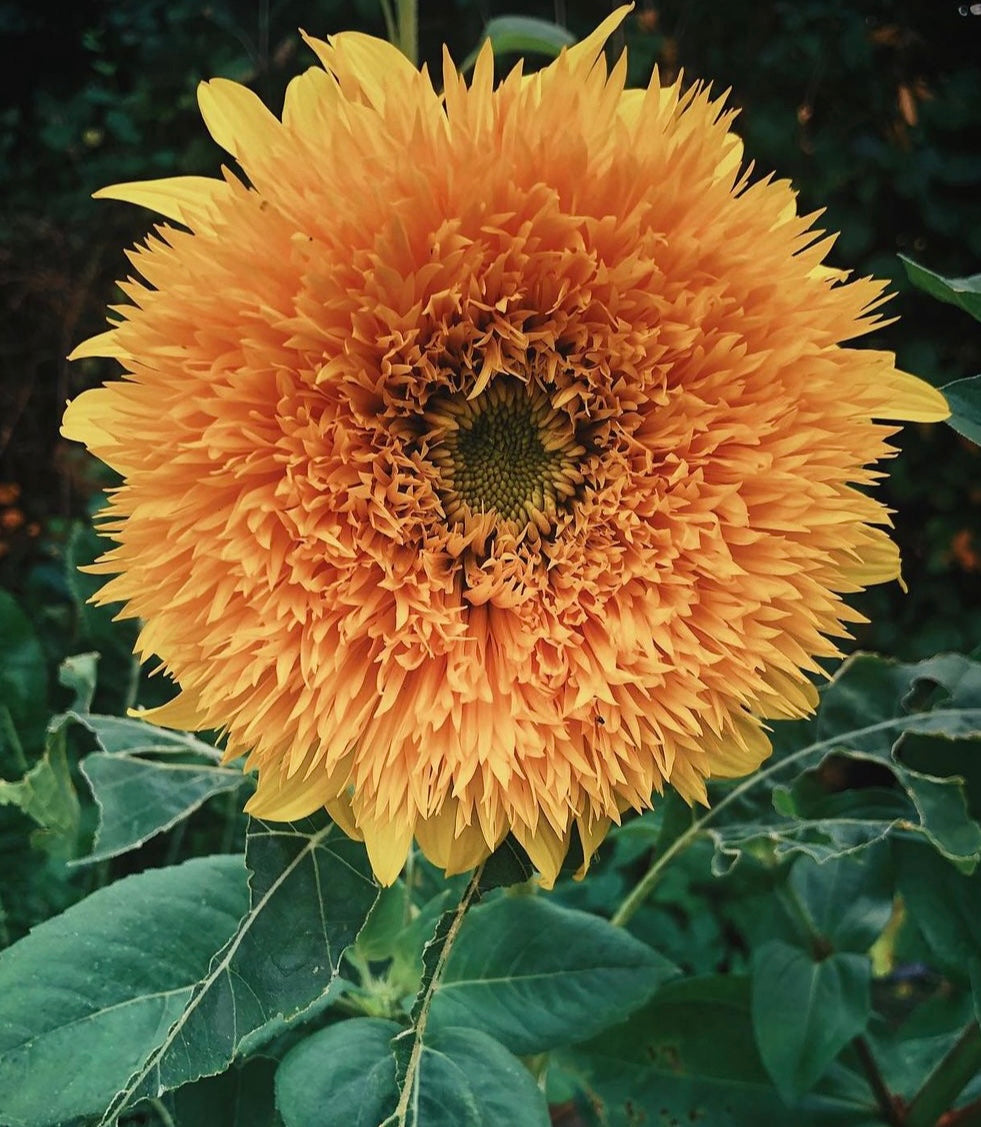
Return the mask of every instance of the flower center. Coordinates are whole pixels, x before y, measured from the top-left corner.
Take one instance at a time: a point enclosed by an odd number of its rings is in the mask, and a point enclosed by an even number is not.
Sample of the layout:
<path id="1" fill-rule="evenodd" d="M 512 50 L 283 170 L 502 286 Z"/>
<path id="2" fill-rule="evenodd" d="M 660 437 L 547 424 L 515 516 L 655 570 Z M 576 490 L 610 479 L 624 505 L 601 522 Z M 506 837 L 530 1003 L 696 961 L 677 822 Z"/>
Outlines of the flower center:
<path id="1" fill-rule="evenodd" d="M 551 530 L 559 509 L 572 498 L 583 479 L 577 465 L 585 450 L 578 442 L 570 419 L 552 406 L 544 391 L 511 378 L 498 376 L 477 398 L 469 401 L 463 393 L 437 397 L 429 402 L 424 417 L 428 427 L 429 457 L 439 470 L 438 490 L 448 519 L 456 523 L 468 524 L 470 518 L 493 511 L 506 520 L 524 526 L 531 521 L 543 532 Z"/>

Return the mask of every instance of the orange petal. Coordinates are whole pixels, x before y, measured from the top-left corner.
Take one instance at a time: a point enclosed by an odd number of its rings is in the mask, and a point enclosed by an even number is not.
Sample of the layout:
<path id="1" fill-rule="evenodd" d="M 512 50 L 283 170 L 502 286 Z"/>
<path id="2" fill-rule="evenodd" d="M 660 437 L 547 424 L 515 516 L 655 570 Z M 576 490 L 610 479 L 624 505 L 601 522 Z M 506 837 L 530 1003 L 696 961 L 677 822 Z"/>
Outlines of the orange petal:
<path id="1" fill-rule="evenodd" d="M 633 9 L 633 3 L 617 8 L 588 36 L 563 52 L 564 56 L 573 67 L 588 70 L 592 68 L 603 49 L 607 40 Z"/>

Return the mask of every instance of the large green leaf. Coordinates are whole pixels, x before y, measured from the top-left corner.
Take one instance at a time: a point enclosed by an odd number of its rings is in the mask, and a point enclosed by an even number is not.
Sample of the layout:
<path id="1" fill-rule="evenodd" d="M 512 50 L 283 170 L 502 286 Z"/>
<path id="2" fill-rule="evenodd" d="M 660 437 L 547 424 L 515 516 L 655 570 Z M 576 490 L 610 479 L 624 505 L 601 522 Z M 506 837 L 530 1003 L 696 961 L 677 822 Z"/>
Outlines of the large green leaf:
<path id="1" fill-rule="evenodd" d="M 13 597 L 0 589 L 0 703 L 9 713 L 27 751 L 34 752 L 41 747 L 46 719 L 47 677 L 43 652 L 30 622 Z"/>
<path id="2" fill-rule="evenodd" d="M 85 860 L 91 862 L 105 859 L 138 847 L 157 833 L 167 831 L 215 795 L 238 788 L 248 779 L 239 769 L 217 766 L 222 752 L 191 735 L 163 729 L 140 720 L 98 715 L 71 713 L 72 717 L 94 734 L 101 750 L 86 757 L 80 765 L 96 801 L 100 817 L 93 851 Z"/>
<path id="3" fill-rule="evenodd" d="M 643 1113 L 654 1123 L 697 1123 L 712 1127 L 744 1127 L 748 1124 L 792 1124 L 796 1127 L 882 1127 L 870 1091 L 857 1077 L 836 1064 L 817 1090 L 788 1108 L 776 1091 L 760 1059 L 752 1029 L 748 980 L 734 976 L 713 976 L 670 983 L 624 1023 L 606 1030 L 593 1040 L 560 1053 L 558 1062 L 576 1077 L 604 1127 L 635 1127 Z"/>
<path id="4" fill-rule="evenodd" d="M 32 843 L 57 857 L 66 858 L 74 854 L 79 828 L 80 810 L 67 757 L 64 723 L 56 722 L 48 731 L 44 754 L 21 779 L 11 782 L 0 780 L 0 806 L 9 805 L 18 807 L 40 827 L 32 837 Z M 5 710 L 0 710 L 0 729 L 10 722 Z"/>
<path id="5" fill-rule="evenodd" d="M 716 871 L 725 871 L 743 851 L 773 857 L 803 852 L 820 862 L 865 848 L 899 825 L 919 832 L 936 850 L 969 872 L 981 857 L 981 827 L 969 816 L 961 778 L 914 770 L 903 760 L 903 740 L 909 733 L 973 738 L 981 734 L 981 665 L 961 655 L 945 655 L 915 664 L 901 664 L 862 653 L 847 660 L 823 694 L 816 721 L 776 726 L 777 756 L 762 771 L 728 790 L 694 827 L 708 826 L 717 848 Z M 886 768 L 895 785 L 835 793 L 819 783 L 818 775 L 806 776 L 792 787 L 775 786 L 769 809 L 752 800 L 761 784 L 796 770 L 826 767 L 834 758 Z"/>
<path id="6" fill-rule="evenodd" d="M 532 1054 L 588 1037 L 642 1005 L 662 983 L 679 973 L 672 963 L 622 929 L 597 916 L 562 907 L 542 897 L 503 898 L 472 910 L 466 917 L 433 1000 L 429 1028 L 468 1027 L 486 1031 L 516 1054 Z"/>
<path id="7" fill-rule="evenodd" d="M 94 752 L 84 759 L 80 767 L 89 784 L 98 807 L 100 820 L 92 853 L 84 859 L 90 862 L 106 859 L 138 847 L 154 835 L 169 829 L 188 816 L 214 795 L 236 789 L 244 783 L 242 771 L 214 766 L 174 762 L 159 762 L 145 758 Z"/>
<path id="8" fill-rule="evenodd" d="M 976 444 L 981 444 L 981 375 L 958 380 L 944 386 L 942 390 L 948 401 L 952 415 L 945 421 L 954 429 Z"/>
<path id="9" fill-rule="evenodd" d="M 954 976 L 967 977 L 971 960 L 981 952 L 981 869 L 968 876 L 960 872 L 921 843 L 913 840 L 897 840 L 893 844 L 897 873 L 897 886 L 911 918 L 928 945 L 936 963 Z"/>
<path id="10" fill-rule="evenodd" d="M 486 40 L 490 40 L 495 55 L 517 54 L 539 54 L 555 58 L 563 48 L 576 42 L 575 36 L 565 28 L 553 22 L 534 17 L 520 16 L 501 16 L 489 20 L 485 27 L 483 36 L 479 45 L 464 61 L 460 68 L 463 73 L 468 73 L 476 61 L 480 48 Z"/>
<path id="11" fill-rule="evenodd" d="M 913 284 L 939 300 L 956 306 L 966 311 L 977 320 L 981 320 L 981 274 L 957 278 L 946 278 L 914 262 L 905 256 L 900 255 L 908 277 Z"/>
<path id="12" fill-rule="evenodd" d="M 794 864 L 788 878 L 789 890 L 808 917 L 812 926 L 835 951 L 865 953 L 887 924 L 893 911 L 893 877 L 888 843 L 880 842 L 859 854 L 840 857 L 819 865 L 809 858 L 801 857 Z"/>
<path id="13" fill-rule="evenodd" d="M 339 972 L 342 955 L 364 925 L 378 894 L 363 845 L 349 839 L 324 819 L 309 819 L 295 825 L 253 822 L 248 838 L 246 862 L 252 873 L 250 905 L 233 937 L 217 955 L 172 1025 L 120 1092 L 104 1122 L 108 1122 L 131 1102 L 224 1070 L 237 1056 L 246 1054 L 318 1004 L 342 983 Z"/>
<path id="14" fill-rule="evenodd" d="M 306 1038 L 285 1056 L 276 1074 L 276 1103 L 286 1127 L 322 1127 L 326 1123 L 342 1124 L 346 1127 L 376 1127 L 394 1110 L 397 1099 L 395 1063 L 390 1041 L 401 1029 L 395 1022 L 368 1018 L 356 1018 L 337 1023 Z"/>
<path id="15" fill-rule="evenodd" d="M 276 1076 L 277 1103 L 286 1127 L 323 1127 L 327 1123 L 349 1127 L 377 1127 L 381 1123 L 414 1127 L 488 1127 L 500 1124 L 509 1127 L 547 1127 L 549 1120 L 544 1097 L 529 1072 L 493 1038 L 477 1030 L 448 1028 L 425 1036 L 413 1094 L 402 1119 L 396 1119 L 397 1089 L 391 1042 L 401 1029 L 395 1022 L 358 1018 L 337 1023 L 305 1039 L 285 1057 Z"/>
<path id="16" fill-rule="evenodd" d="M 821 959 L 804 949 L 775 938 L 763 944 L 753 952 L 752 1005 L 753 1025 L 761 1058 L 783 1098 L 789 1103 L 812 1088 L 846 1044 L 865 1029 L 870 1015 L 870 959 L 854 953 L 835 953 Z"/>
<path id="17" fill-rule="evenodd" d="M 8 1127 L 47 1127 L 81 1115 L 99 1114 L 159 1042 L 187 1003 L 216 951 L 226 942 L 247 907 L 246 871 L 240 855 L 191 860 L 178 867 L 154 870 L 116 882 L 40 926 L 0 956 L 0 1121 Z"/>

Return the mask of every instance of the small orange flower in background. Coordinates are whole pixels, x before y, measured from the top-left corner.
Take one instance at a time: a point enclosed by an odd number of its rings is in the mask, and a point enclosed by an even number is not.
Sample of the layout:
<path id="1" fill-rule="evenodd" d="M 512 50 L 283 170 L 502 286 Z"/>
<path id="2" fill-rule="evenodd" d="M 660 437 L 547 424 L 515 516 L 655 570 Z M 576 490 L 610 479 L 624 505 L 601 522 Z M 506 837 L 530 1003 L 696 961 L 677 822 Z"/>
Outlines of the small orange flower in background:
<path id="1" fill-rule="evenodd" d="M 820 264 L 826 251 L 786 181 L 749 182 L 729 113 L 702 88 L 624 90 L 624 59 L 608 73 L 601 48 L 626 8 L 540 73 L 493 82 L 493 57 L 485 46 L 469 88 L 446 59 L 442 95 L 389 44 L 354 33 L 308 42 L 323 64 L 290 84 L 281 122 L 249 90 L 221 78 L 200 87 L 206 125 L 247 174 L 118 185 L 99 194 L 152 207 L 169 219 L 137 252 L 120 321 L 74 354 L 118 358 L 126 375 L 71 402 L 63 430 L 124 475 L 102 527 L 116 542 L 97 567 L 113 576 L 99 595 L 143 621 L 137 652 L 158 656 L 182 688 L 174 703 L 143 715 L 167 726 L 226 729 L 229 757 L 244 753 L 259 775 L 251 812 L 290 821 L 325 806 L 348 833 L 363 837 L 379 880 L 393 882 L 415 837 L 426 856 L 451 872 L 473 867 L 511 831 L 551 883 L 576 832 L 587 860 L 622 811 L 643 808 L 669 783 L 689 800 L 705 801 L 705 779 L 746 774 L 770 753 L 764 719 L 807 714 L 816 698 L 806 675 L 858 618 L 841 596 L 899 576 L 885 508 L 864 492 L 895 428 L 872 419 L 940 420 L 948 411 L 940 394 L 895 368 L 892 355 L 842 346 L 875 325 L 882 283 L 844 280 Z"/>

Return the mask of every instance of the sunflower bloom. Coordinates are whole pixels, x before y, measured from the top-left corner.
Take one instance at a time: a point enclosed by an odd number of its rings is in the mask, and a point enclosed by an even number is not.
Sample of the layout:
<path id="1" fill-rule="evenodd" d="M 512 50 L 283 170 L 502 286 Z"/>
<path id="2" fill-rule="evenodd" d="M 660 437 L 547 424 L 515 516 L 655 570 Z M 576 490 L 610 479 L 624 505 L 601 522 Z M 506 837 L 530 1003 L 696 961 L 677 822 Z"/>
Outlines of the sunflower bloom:
<path id="1" fill-rule="evenodd" d="M 440 93 L 388 43 L 354 33 L 308 43 L 322 63 L 291 82 L 280 121 L 245 87 L 218 78 L 199 89 L 205 124 L 246 174 L 117 185 L 98 194 L 150 207 L 166 219 L 137 251 L 116 323 L 73 354 L 117 358 L 125 376 L 71 402 L 63 430 L 123 475 L 102 524 L 115 543 L 96 566 L 111 577 L 99 595 L 143 622 L 137 653 L 160 660 L 182 689 L 172 704 L 144 715 L 166 726 L 227 731 L 228 751 L 259 771 L 251 813 L 288 821 L 325 807 L 348 833 L 363 838 L 379 880 L 393 882 L 413 841 L 450 873 L 474 866 L 512 832 L 550 884 L 577 833 L 587 862 L 612 822 L 672 784 L 688 801 L 705 802 L 705 779 L 750 773 L 770 752 L 765 719 L 806 715 L 816 699 L 807 675 L 859 618 L 841 597 L 900 574 L 885 508 L 865 491 L 896 427 L 875 420 L 940 420 L 948 411 L 940 394 L 895 368 L 893 355 L 842 346 L 876 324 L 883 284 L 846 278 L 820 265 L 827 249 L 785 181 L 750 181 L 728 111 L 702 87 L 624 90 L 625 60 L 608 71 L 601 49 L 625 8 L 540 73 L 524 77 L 519 67 L 496 87 L 487 46 L 468 86 L 446 58 Z"/>

